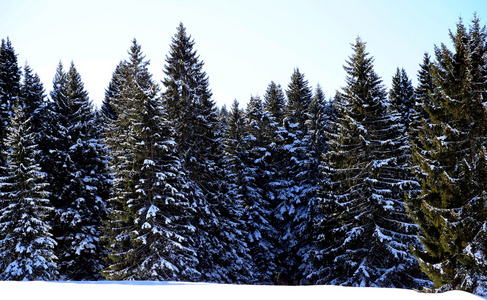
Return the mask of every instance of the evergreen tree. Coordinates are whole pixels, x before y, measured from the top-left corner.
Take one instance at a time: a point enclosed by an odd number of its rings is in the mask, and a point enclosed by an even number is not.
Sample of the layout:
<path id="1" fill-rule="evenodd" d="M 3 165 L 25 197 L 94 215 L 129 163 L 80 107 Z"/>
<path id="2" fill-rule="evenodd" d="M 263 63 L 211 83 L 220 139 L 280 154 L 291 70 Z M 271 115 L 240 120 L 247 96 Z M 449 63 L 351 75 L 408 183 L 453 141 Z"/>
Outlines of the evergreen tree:
<path id="1" fill-rule="evenodd" d="M 269 199 L 266 195 L 266 190 L 270 180 L 268 171 L 267 158 L 268 153 L 266 148 L 268 141 L 265 133 L 266 125 L 268 120 L 263 108 L 263 103 L 260 97 L 252 97 L 248 103 L 244 119 L 245 131 L 245 135 L 243 141 L 246 148 L 246 164 L 249 170 L 247 175 L 251 191 L 244 202 L 244 214 L 243 218 L 245 225 L 247 236 L 247 240 L 254 267 L 253 278 L 257 283 L 266 284 L 273 284 L 277 270 L 276 262 L 277 258 L 276 240 L 278 235 L 272 223 L 273 210 Z"/>
<path id="2" fill-rule="evenodd" d="M 365 49 L 365 44 L 358 37 L 353 47 L 354 52 L 344 67 L 347 73 L 347 84 L 334 100 L 338 114 L 337 119 L 331 123 L 331 130 L 328 134 L 330 149 L 325 156 L 326 161 L 323 166 L 325 180 L 321 194 L 321 204 L 324 216 L 319 225 L 321 249 L 317 257 L 317 271 L 307 278 L 314 278 L 317 283 L 338 285 L 419 288 L 426 284 L 422 278 L 417 261 L 409 251 L 409 244 L 417 245 L 417 227 L 410 221 L 404 206 L 404 193 L 418 185 L 404 166 L 406 156 L 402 149 L 406 142 L 405 127 L 396 122 L 401 116 L 389 105 L 381 79 L 373 70 L 373 58 L 369 56 Z"/>
<path id="3" fill-rule="evenodd" d="M 9 122 L 13 112 L 12 109 L 16 105 L 20 95 L 21 78 L 22 74 L 21 70 L 17 62 L 17 56 L 11 42 L 7 37 L 7 40 L 2 39 L 0 49 L 0 149 L 5 150 L 2 146 L 8 131 Z M 0 163 L 3 167 L 5 164 L 5 159 L 2 154 L 0 157 Z"/>
<path id="4" fill-rule="evenodd" d="M 411 147 L 411 159 L 412 169 L 416 177 L 421 183 L 424 182 L 426 174 L 421 170 L 417 154 L 431 147 L 430 142 L 422 132 L 429 131 L 429 127 L 435 125 L 429 120 L 428 109 L 433 109 L 431 98 L 435 89 L 431 73 L 431 69 L 432 63 L 429 55 L 425 52 L 423 61 L 418 72 L 418 85 L 415 90 L 415 102 L 411 116 L 411 123 L 408 134 Z M 410 215 L 416 224 L 427 224 L 421 211 L 421 200 L 417 193 L 406 198 L 406 204 Z M 422 184 L 421 189 L 427 186 Z"/>
<path id="5" fill-rule="evenodd" d="M 487 123 L 485 114 L 486 84 L 486 57 L 487 53 L 486 40 L 487 33 L 485 27 L 480 26 L 480 20 L 475 16 L 468 30 L 460 19 L 455 32 L 449 32 L 454 49 L 450 50 L 443 44 L 435 49 L 436 61 L 431 66 L 431 73 L 434 85 L 432 90 L 426 89 L 430 102 L 424 100 L 423 104 L 428 114 L 430 124 L 420 128 L 419 137 L 423 142 L 413 149 L 414 158 L 424 175 L 422 193 L 418 198 L 410 201 L 410 210 L 421 229 L 421 241 L 424 248 L 417 248 L 415 252 L 423 269 L 435 284 L 435 288 L 440 290 L 461 289 L 483 296 L 487 295 L 486 258 L 485 240 L 486 234 L 486 162 L 485 151 Z"/>
<path id="6" fill-rule="evenodd" d="M 187 172 L 192 185 L 191 192 L 197 211 L 195 221 L 197 250 L 199 262 L 197 269 L 202 275 L 201 280 L 216 282 L 247 282 L 249 275 L 249 258 L 246 245 L 243 241 L 243 233 L 239 230 L 241 210 L 228 195 L 228 187 L 225 181 L 225 174 L 223 166 L 223 155 L 222 138 L 220 134 L 217 109 L 212 99 L 207 74 L 202 70 L 203 64 L 193 49 L 194 41 L 187 35 L 184 25 L 180 24 L 170 46 L 170 52 L 166 59 L 164 70 L 166 76 L 163 81 L 166 90 L 163 94 L 163 100 L 164 106 L 175 127 L 175 139 L 183 166 Z"/>
<path id="7" fill-rule="evenodd" d="M 431 64 L 430 56 L 425 52 L 423 59 L 423 61 L 418 72 L 418 85 L 414 92 L 415 101 L 413 107 L 411 117 L 411 124 L 409 130 L 409 136 L 412 147 L 424 147 L 420 145 L 425 141 L 420 138 L 420 131 L 430 123 L 427 109 L 433 108 L 431 98 L 434 88 L 433 80 L 431 74 Z M 420 175 L 416 172 L 418 177 Z"/>
<path id="8" fill-rule="evenodd" d="M 396 73 L 393 77 L 392 82 L 392 88 L 390 89 L 389 96 L 391 103 L 395 108 L 401 115 L 402 120 L 401 121 L 406 127 L 406 129 L 409 129 L 412 117 L 414 104 L 415 104 L 414 91 L 411 81 L 408 77 L 406 72 L 403 68 L 401 69 L 397 68 Z"/>
<path id="9" fill-rule="evenodd" d="M 309 142 L 309 150 L 306 154 L 309 162 L 308 173 L 312 177 L 309 177 L 309 182 L 308 195 L 310 196 L 308 229 L 306 245 L 299 250 L 299 257 L 303 260 L 300 266 L 300 284 L 310 284 L 313 282 L 308 279 L 309 274 L 315 272 L 314 262 L 319 246 L 317 242 L 318 238 L 318 234 L 316 230 L 316 223 L 322 219 L 321 210 L 319 209 L 318 188 L 322 183 L 324 179 L 321 172 L 321 166 L 323 163 L 323 156 L 328 151 L 327 138 L 324 132 L 329 130 L 329 124 L 334 117 L 334 111 L 332 101 L 325 101 L 325 95 L 319 84 L 316 89 L 308 109 L 308 118 L 306 121 L 307 134 Z"/>
<path id="10" fill-rule="evenodd" d="M 223 105 L 219 110 L 219 120 L 222 133 L 223 132 L 228 129 L 228 125 L 229 113 L 226 107 L 226 105 Z"/>
<path id="11" fill-rule="evenodd" d="M 6 140 L 4 145 L 10 150 L 3 152 L 7 159 L 6 176 L 0 177 L 0 258 L 0 280 L 55 280 L 58 275 L 54 252 L 55 242 L 50 232 L 51 228 L 46 221 L 46 216 L 52 208 L 47 198 L 48 194 L 46 190 L 47 184 L 45 177 L 35 159 L 37 152 L 35 141 L 35 135 L 30 124 L 31 118 L 27 118 L 22 108 L 16 108 L 14 113 Z"/>
<path id="12" fill-rule="evenodd" d="M 104 272 L 106 278 L 114 280 L 195 280 L 199 275 L 195 268 L 198 261 L 194 252 L 191 237 L 195 231 L 189 220 L 195 210 L 188 201 L 186 176 L 177 157 L 171 124 L 167 121 L 160 101 L 157 97 L 158 87 L 148 70 L 149 63 L 142 53 L 140 45 L 134 40 L 129 52 L 129 60 L 121 62 L 114 74 L 114 79 L 124 84 L 117 85 L 110 95 L 116 118 L 110 119 L 106 135 L 114 160 L 112 164 L 116 184 L 114 194 L 110 201 L 110 219 L 106 224 L 105 231 L 112 264 Z"/>
<path id="13" fill-rule="evenodd" d="M 112 78 L 107 89 L 105 91 L 105 97 L 102 104 L 101 109 L 102 115 L 105 120 L 113 120 L 117 118 L 116 112 L 114 108 L 111 103 L 113 98 L 120 97 L 120 91 L 124 83 L 123 78 L 124 78 L 123 71 L 123 62 L 120 62 L 117 66 L 115 70 L 112 75 Z"/>
<path id="14" fill-rule="evenodd" d="M 100 233 L 99 228 L 106 213 L 105 202 L 108 196 L 110 180 L 107 170 L 106 150 L 100 139 L 100 130 L 97 126 L 97 116 L 79 75 L 73 63 L 66 74 L 60 63 L 54 81 L 54 87 L 51 96 L 53 101 L 51 113 L 53 117 L 51 124 L 49 156 L 46 160 L 46 170 L 51 180 L 51 200 L 55 209 L 52 221 L 54 236 L 58 244 L 56 250 L 61 277 L 70 280 L 94 280 L 100 277 L 99 273 L 103 267 L 103 258 L 104 252 L 99 239 Z"/>
<path id="15" fill-rule="evenodd" d="M 19 105 L 24 112 L 26 118 L 31 118 L 30 122 L 35 138 L 35 143 L 38 149 L 38 156 L 35 158 L 36 162 L 40 164 L 41 168 L 44 164 L 44 158 L 49 151 L 48 134 L 50 132 L 49 121 L 50 112 L 48 108 L 48 103 L 46 99 L 44 87 L 37 74 L 33 72 L 29 65 L 25 64 L 23 79 L 20 91 Z"/>
<path id="16" fill-rule="evenodd" d="M 36 132 L 36 144 L 40 144 L 43 138 L 42 133 L 45 129 L 45 116 L 47 113 L 47 104 L 44 87 L 38 75 L 34 73 L 30 66 L 26 64 L 24 68 L 23 80 L 20 89 L 19 105 L 21 106 L 27 118 L 31 118 L 31 125 L 35 134 Z"/>
<path id="17" fill-rule="evenodd" d="M 309 107 L 312 100 L 312 92 L 303 74 L 296 69 L 291 77 L 287 92 L 287 104 L 285 108 L 285 113 L 282 150 L 285 158 L 281 163 L 279 178 L 281 191 L 276 213 L 279 233 L 281 237 L 281 243 L 280 247 L 283 251 L 281 255 L 281 279 L 289 284 L 297 284 L 303 276 L 298 272 L 302 262 L 302 256 L 307 252 L 309 244 L 312 224 L 312 209 L 315 197 L 317 173 L 311 161 L 313 156 L 311 138 L 307 129 L 307 122 L 309 118 Z"/>
<path id="18" fill-rule="evenodd" d="M 284 188 L 282 184 L 281 175 L 282 166 L 285 162 L 285 157 L 284 144 L 286 133 L 283 123 L 285 114 L 286 99 L 280 85 L 272 81 L 267 87 L 263 103 L 264 113 L 262 117 L 262 123 L 263 147 L 265 151 L 259 160 L 263 166 L 264 178 L 262 181 L 264 185 L 264 198 L 268 205 L 268 210 L 271 214 L 269 219 L 273 232 L 270 237 L 271 241 L 274 246 L 274 253 L 273 255 L 275 267 L 273 278 L 273 282 L 277 284 L 282 284 L 286 283 L 282 271 L 279 267 L 282 263 L 283 250 L 279 244 L 280 236 L 278 229 L 280 222 L 277 217 L 276 211 L 277 207 L 285 198 Z"/>

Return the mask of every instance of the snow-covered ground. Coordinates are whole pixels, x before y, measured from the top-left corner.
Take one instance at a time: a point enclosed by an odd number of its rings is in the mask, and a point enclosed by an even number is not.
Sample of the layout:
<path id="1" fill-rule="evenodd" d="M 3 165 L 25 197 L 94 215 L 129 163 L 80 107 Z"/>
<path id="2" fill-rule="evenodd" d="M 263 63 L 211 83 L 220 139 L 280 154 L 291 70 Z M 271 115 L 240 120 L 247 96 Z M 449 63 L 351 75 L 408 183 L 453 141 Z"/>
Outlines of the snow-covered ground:
<path id="1" fill-rule="evenodd" d="M 299 287 L 281 286 L 253 286 L 237 285 L 199 284 L 168 282 L 106 282 L 0 282 L 0 299 L 6 299 L 21 300 L 25 299 L 40 300 L 96 300 L 100 299 L 107 300 L 140 300 L 175 299 L 179 300 L 190 299 L 261 300 L 284 300 L 288 299 L 307 300 L 323 299 L 330 300 L 365 299 L 382 300 L 475 300 L 480 298 L 466 292 L 454 291 L 441 294 L 424 294 L 409 290 L 369 288 L 357 288 L 330 286 L 303 286 Z"/>

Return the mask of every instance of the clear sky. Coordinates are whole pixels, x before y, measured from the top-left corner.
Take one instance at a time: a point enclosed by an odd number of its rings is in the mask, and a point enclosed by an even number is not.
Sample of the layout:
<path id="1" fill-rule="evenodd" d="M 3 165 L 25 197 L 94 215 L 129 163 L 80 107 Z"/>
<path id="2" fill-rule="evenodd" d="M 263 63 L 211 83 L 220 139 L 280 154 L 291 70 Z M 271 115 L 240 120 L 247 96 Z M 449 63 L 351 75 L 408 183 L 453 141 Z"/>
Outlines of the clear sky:
<path id="1" fill-rule="evenodd" d="M 273 80 L 286 89 L 294 69 L 298 67 L 314 88 L 319 83 L 329 98 L 344 85 L 345 73 L 342 67 L 351 52 L 350 44 L 359 36 L 367 43 L 367 50 L 375 59 L 375 69 L 388 88 L 397 67 L 404 67 L 415 85 L 418 67 L 425 51 L 433 55 L 434 45 L 449 43 L 449 29 L 454 30 L 460 16 L 468 26 L 475 11 L 481 19 L 483 25 L 487 24 L 487 0 L 337 0 L 331 1 L 321 0 L 272 1 L 260 0 L 213 0 L 140 0 L 76 0 L 0 0 L 0 38 L 10 38 L 22 66 L 27 62 L 41 78 L 47 91 L 51 91 L 56 65 L 61 60 L 67 69 L 73 60 L 92 99 L 100 104 L 113 71 L 120 60 L 125 59 L 133 38 L 137 39 L 151 64 L 151 71 L 158 82 L 163 78 L 163 68 L 170 43 L 178 25 L 182 22 L 194 39 L 196 50 L 205 64 L 214 98 L 219 106 L 225 104 L 229 107 L 235 98 L 244 106 L 252 95 L 264 95 L 267 85 Z"/>

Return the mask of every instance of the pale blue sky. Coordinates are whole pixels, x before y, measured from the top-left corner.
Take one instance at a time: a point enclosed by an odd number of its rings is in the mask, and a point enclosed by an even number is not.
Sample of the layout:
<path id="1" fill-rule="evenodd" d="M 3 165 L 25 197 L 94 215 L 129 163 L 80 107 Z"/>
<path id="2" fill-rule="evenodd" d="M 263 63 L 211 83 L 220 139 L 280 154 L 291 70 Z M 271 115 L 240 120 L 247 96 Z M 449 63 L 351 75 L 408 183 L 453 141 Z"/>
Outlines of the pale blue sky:
<path id="1" fill-rule="evenodd" d="M 454 29 L 460 15 L 468 25 L 475 11 L 487 25 L 487 1 L 419 0 L 355 0 L 313 1 L 309 0 L 289 1 L 284 0 L 206 1 L 175 0 L 171 1 L 145 0 L 140 1 L 122 0 L 85 0 L 81 1 L 59 0 L 44 1 L 0 0 L 0 38 L 10 37 L 19 58 L 19 63 L 22 67 L 26 61 L 40 76 L 47 91 L 51 89 L 56 67 L 60 59 L 67 68 L 72 60 L 80 73 L 91 98 L 98 103 L 102 100 L 113 71 L 120 60 L 127 58 L 127 52 L 135 36 L 151 64 L 151 71 L 158 82 L 163 78 L 163 68 L 171 39 L 181 21 L 195 40 L 197 50 L 204 63 L 214 97 L 218 104 L 229 106 L 236 97 L 244 106 L 252 95 L 263 95 L 271 79 L 286 88 L 293 70 L 297 67 L 304 73 L 311 86 L 321 85 L 328 97 L 344 85 L 345 73 L 342 67 L 351 52 L 350 46 L 358 35 L 367 43 L 368 52 L 375 57 L 375 69 L 388 87 L 397 67 L 404 67 L 415 84 L 418 67 L 425 51 L 433 54 L 434 44 L 449 43 L 448 30 Z"/>

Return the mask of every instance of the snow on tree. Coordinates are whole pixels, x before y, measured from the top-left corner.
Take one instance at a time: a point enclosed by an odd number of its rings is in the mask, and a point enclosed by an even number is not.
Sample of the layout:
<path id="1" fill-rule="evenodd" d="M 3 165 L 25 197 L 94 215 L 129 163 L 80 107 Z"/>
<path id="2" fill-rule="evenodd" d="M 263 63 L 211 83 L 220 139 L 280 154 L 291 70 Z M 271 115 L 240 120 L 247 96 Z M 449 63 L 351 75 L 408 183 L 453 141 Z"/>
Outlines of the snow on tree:
<path id="1" fill-rule="evenodd" d="M 163 83 L 166 89 L 162 97 L 164 106 L 175 128 L 175 138 L 178 152 L 191 183 L 190 193 L 197 211 L 194 219 L 196 247 L 199 262 L 197 269 L 202 275 L 201 280 L 214 282 L 243 283 L 249 280 L 250 273 L 248 249 L 244 241 L 240 222 L 241 210 L 228 195 L 228 187 L 226 183 L 223 161 L 223 138 L 221 134 L 218 112 L 213 100 L 209 85 L 208 77 L 203 70 L 203 63 L 193 48 L 194 42 L 191 37 L 186 34 L 186 30 L 181 22 L 172 40 L 164 69 L 165 76 Z"/>
<path id="2" fill-rule="evenodd" d="M 321 167 L 323 163 L 323 155 L 328 151 L 329 147 L 327 143 L 328 139 L 324 133 L 329 129 L 330 123 L 334 118 L 335 111 L 332 102 L 325 99 L 325 95 L 320 86 L 318 85 L 308 108 L 308 117 L 306 121 L 306 125 L 309 144 L 309 148 L 307 155 L 309 162 L 310 185 L 312 187 L 309 215 L 308 233 L 306 245 L 299 250 L 299 255 L 302 260 L 300 267 L 300 284 L 312 284 L 309 275 L 315 272 L 315 268 L 314 261 L 319 250 L 318 237 L 318 233 L 316 229 L 316 225 L 323 217 L 319 208 L 319 203 L 318 190 L 324 179 L 321 172 Z"/>
<path id="3" fill-rule="evenodd" d="M 27 118 L 31 118 L 31 125 L 36 135 L 36 143 L 39 144 L 43 139 L 42 135 L 45 128 L 46 115 L 48 114 L 47 109 L 47 104 L 44 87 L 38 75 L 34 73 L 30 66 L 26 64 L 23 69 L 24 73 L 20 91 L 19 101 L 18 103 L 22 108 Z"/>
<path id="4" fill-rule="evenodd" d="M 265 284 L 272 284 L 276 272 L 275 257 L 275 250 L 273 239 L 276 235 L 270 221 L 271 213 L 268 202 L 263 195 L 266 183 L 264 155 L 266 151 L 262 125 L 262 119 L 263 115 L 262 102 L 259 97 L 251 97 L 246 112 L 238 108 L 238 101 L 234 101 L 228 116 L 228 127 L 226 131 L 225 151 L 227 175 L 229 186 L 229 195 L 234 201 L 235 205 L 242 205 L 243 211 L 241 219 L 243 222 L 242 226 L 252 261 L 252 283 Z"/>
<path id="5" fill-rule="evenodd" d="M 55 209 L 52 218 L 53 233 L 58 245 L 55 250 L 59 260 L 60 275 L 67 280 L 95 280 L 100 278 L 100 272 L 104 265 L 103 259 L 104 253 L 99 237 L 101 233 L 99 228 L 106 213 L 105 201 L 108 196 L 110 181 L 107 169 L 106 149 L 100 140 L 101 134 L 100 129 L 97 125 L 97 116 L 79 75 L 73 63 L 66 74 L 60 62 L 53 83 L 53 90 L 51 94 L 52 102 L 50 106 L 50 131 L 46 139 L 50 150 L 45 154 L 42 165 L 49 178 L 51 197 L 51 202 Z"/>
<path id="6" fill-rule="evenodd" d="M 119 94 L 122 87 L 124 83 L 123 78 L 123 62 L 120 62 L 116 67 L 115 71 L 113 73 L 112 78 L 107 89 L 105 91 L 105 97 L 102 103 L 101 110 L 102 116 L 105 121 L 109 120 L 113 120 L 117 118 L 116 112 L 111 103 L 112 98 L 121 96 Z"/>
<path id="7" fill-rule="evenodd" d="M 421 229 L 421 239 L 422 247 L 415 248 L 415 254 L 419 259 L 421 267 L 434 283 L 436 289 L 442 291 L 456 289 L 465 290 L 483 296 L 487 296 L 487 276 L 485 272 L 487 264 L 485 244 L 486 230 L 486 174 L 486 138 L 487 134 L 486 107 L 487 50 L 486 45 L 487 33 L 485 27 L 481 27 L 479 18 L 475 16 L 468 30 L 460 19 L 455 32 L 449 32 L 454 49 L 450 51 L 445 44 L 435 48 L 436 60 L 430 67 L 433 85 L 422 92 L 423 105 L 429 120 L 428 126 L 419 127 L 419 142 L 413 149 L 413 156 L 420 169 L 423 178 L 422 193 L 409 203 L 411 213 Z"/>
<path id="8" fill-rule="evenodd" d="M 277 232 L 273 225 L 272 219 L 273 213 L 271 202 L 266 193 L 269 181 L 269 176 L 267 160 L 268 153 L 267 148 L 268 141 L 265 132 L 268 119 L 263 107 L 263 103 L 260 97 L 252 97 L 248 103 L 244 118 L 246 133 L 243 139 L 244 144 L 247 150 L 246 154 L 247 156 L 246 161 L 249 168 L 248 176 L 251 182 L 251 192 L 244 203 L 244 218 L 245 226 L 248 237 L 247 241 L 254 266 L 254 270 L 253 277 L 257 283 L 270 284 L 274 283 L 277 270 L 277 256 L 278 250 L 276 246 Z"/>
<path id="9" fill-rule="evenodd" d="M 198 261 L 194 250 L 192 236 L 195 230 L 190 221 L 195 211 L 187 197 L 188 184 L 179 159 L 176 153 L 176 145 L 173 139 L 173 129 L 166 117 L 160 100 L 157 96 L 159 89 L 148 70 L 149 61 L 145 60 L 139 44 L 134 40 L 129 52 L 129 59 L 120 63 L 114 73 L 111 92 L 107 94 L 116 117 L 108 119 L 106 137 L 113 159 L 112 164 L 115 187 L 113 196 L 109 202 L 110 218 L 104 229 L 110 252 L 111 265 L 104 271 L 104 275 L 110 280 L 162 280 L 195 281 L 200 276 L 195 267 Z"/>
<path id="10" fill-rule="evenodd" d="M 389 92 L 389 98 L 391 101 L 391 103 L 401 115 L 401 119 L 402 123 L 406 126 L 406 130 L 408 130 L 412 121 L 413 108 L 415 103 L 414 90 L 411 81 L 408 77 L 406 72 L 404 68 L 401 69 L 397 68 L 396 72 L 392 80 L 392 86 Z"/>
<path id="11" fill-rule="evenodd" d="M 0 149 L 5 150 L 2 146 L 8 131 L 9 122 L 13 112 L 13 107 L 16 105 L 20 95 L 20 89 L 22 72 L 17 62 L 17 56 L 10 40 L 7 37 L 7 40 L 2 39 L 0 49 Z M 5 165 L 5 159 L 1 153 L 0 155 L 0 164 Z"/>
<path id="12" fill-rule="evenodd" d="M 315 155 L 312 151 L 312 144 L 306 124 L 309 118 L 309 107 L 312 100 L 312 91 L 303 75 L 297 68 L 291 77 L 287 92 L 287 103 L 284 109 L 284 115 L 282 135 L 283 139 L 282 146 L 282 152 L 284 156 L 279 169 L 278 178 L 281 191 L 278 200 L 275 213 L 277 217 L 277 229 L 281 237 L 279 246 L 283 252 L 280 255 L 280 279 L 289 284 L 297 284 L 303 276 L 298 272 L 303 260 L 302 256 L 306 253 L 311 242 L 310 234 L 312 233 L 313 213 L 317 178 L 318 174 L 317 169 L 318 165 L 313 165 L 311 160 Z"/>
<path id="13" fill-rule="evenodd" d="M 22 108 L 14 108 L 9 130 L 4 144 L 9 150 L 3 152 L 7 159 L 7 165 L 4 169 L 5 175 L 0 178 L 0 280 L 57 280 L 58 274 L 54 249 L 56 243 L 50 232 L 51 228 L 46 219 L 49 212 L 53 210 L 48 199 L 47 184 L 45 176 L 35 159 L 38 153 L 35 142 L 35 134 L 30 123 L 31 119 L 26 117 Z"/>
<path id="14" fill-rule="evenodd" d="M 319 225 L 321 248 L 316 260 L 318 270 L 308 277 L 320 284 L 413 288 L 420 288 L 426 284 L 419 269 L 418 262 L 409 250 L 409 244 L 418 245 L 417 228 L 410 220 L 404 205 L 404 193 L 418 185 L 404 165 L 406 158 L 403 148 L 406 142 L 405 127 L 396 121 L 401 116 L 390 106 L 380 77 L 373 71 L 373 58 L 369 56 L 365 49 L 365 44 L 358 38 L 352 46 L 354 53 L 350 56 L 345 67 L 347 84 L 334 100 L 338 116 L 331 124 L 331 129 L 328 134 L 330 149 L 325 155 L 323 170 L 325 180 L 322 188 L 320 205 L 323 209 L 323 218 Z"/>

